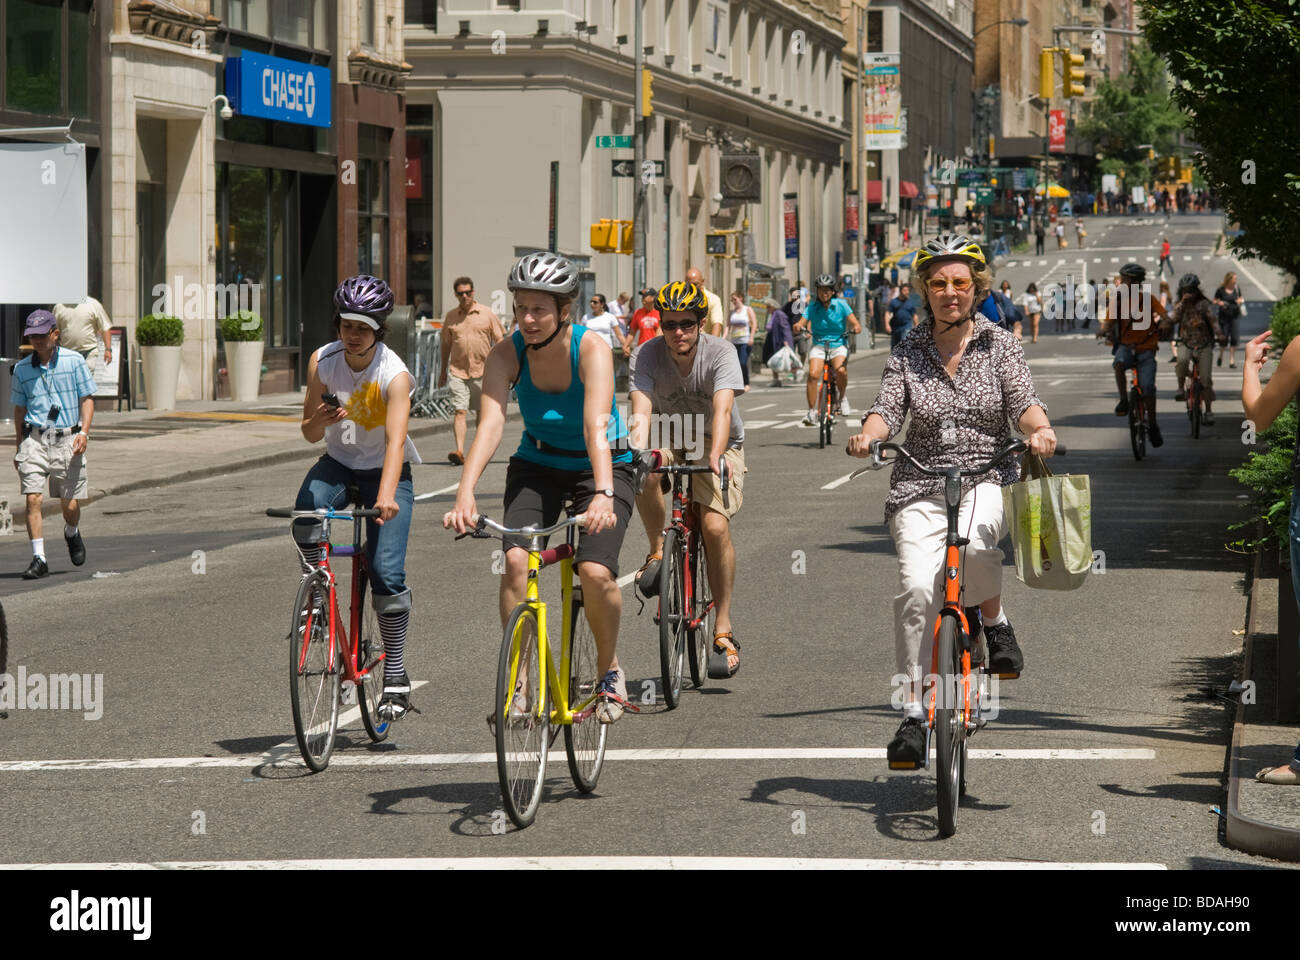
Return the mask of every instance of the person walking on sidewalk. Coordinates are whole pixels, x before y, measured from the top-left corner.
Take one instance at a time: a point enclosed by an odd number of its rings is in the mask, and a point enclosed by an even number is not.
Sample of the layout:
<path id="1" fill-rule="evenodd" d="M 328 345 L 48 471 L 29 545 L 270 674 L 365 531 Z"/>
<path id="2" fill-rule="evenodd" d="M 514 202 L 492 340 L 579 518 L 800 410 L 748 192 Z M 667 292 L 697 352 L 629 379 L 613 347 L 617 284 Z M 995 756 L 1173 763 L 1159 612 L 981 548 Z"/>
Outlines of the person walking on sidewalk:
<path id="1" fill-rule="evenodd" d="M 313 445 L 325 439 L 326 453 L 308 470 L 296 497 L 295 510 L 346 509 L 349 486 L 357 486 L 362 507 L 379 510 L 379 518 L 366 520 L 366 540 L 373 607 L 385 649 L 384 686 L 377 713 L 386 721 L 400 720 L 410 709 L 411 682 L 404 666 L 404 650 L 413 598 L 405 580 L 405 557 L 414 504 L 411 465 L 423 462 L 407 433 L 413 381 L 403 361 L 383 343 L 395 297 L 384 280 L 365 274 L 348 278 L 335 290 L 333 326 L 339 338 L 311 354 L 301 430 L 305 439 Z M 320 520 L 311 517 L 295 519 L 292 532 L 305 562 L 314 566 L 320 558 Z"/>
<path id="2" fill-rule="evenodd" d="M 105 363 L 111 362 L 112 355 L 109 329 L 111 322 L 102 304 L 97 299 L 86 296 L 77 305 L 57 304 L 53 311 L 59 331 L 59 345 L 77 352 L 83 357 L 92 375 L 97 368 L 101 352 L 100 346 L 102 341 L 102 358 Z"/>
<path id="3" fill-rule="evenodd" d="M 686 282 L 696 285 L 703 293 L 708 303 L 708 312 L 704 324 L 703 332 L 716 337 L 725 337 L 725 316 L 721 299 L 716 294 L 705 287 L 702 273 L 698 267 L 691 267 L 687 272 L 685 278 Z M 803 287 L 801 280 L 798 286 Z M 807 297 L 803 302 L 807 303 Z"/>
<path id="4" fill-rule="evenodd" d="M 732 310 L 728 317 L 728 338 L 736 350 L 740 364 L 744 386 L 740 393 L 747 392 L 749 385 L 750 356 L 757 327 L 756 312 L 744 302 L 744 295 L 738 290 L 731 295 L 730 302 Z"/>
<path id="5" fill-rule="evenodd" d="M 1045 252 L 1045 242 L 1046 230 L 1042 219 L 1035 221 L 1035 251 L 1036 255 L 1043 255 Z"/>
<path id="6" fill-rule="evenodd" d="M 445 315 L 441 331 L 441 368 L 438 385 L 443 388 L 450 379 L 452 401 L 455 411 L 453 425 L 455 450 L 448 454 L 448 461 L 454 465 L 463 465 L 468 412 L 471 408 L 475 414 L 477 427 L 481 403 L 482 378 L 486 358 L 493 345 L 506 337 L 501 322 L 493 311 L 475 300 L 473 281 L 463 275 L 455 281 L 453 289 L 459 304 Z"/>
<path id="7" fill-rule="evenodd" d="M 1267 429 L 1292 399 L 1300 395 L 1300 337 L 1293 338 L 1283 352 L 1276 370 L 1266 385 L 1261 386 L 1260 373 L 1268 358 L 1271 330 L 1266 330 L 1246 343 L 1244 349 L 1242 403 L 1244 417 L 1253 423 L 1257 433 Z M 1300 598 L 1300 481 L 1292 491 L 1290 510 L 1289 543 L 1292 582 Z M 1300 743 L 1298 743 L 1289 763 L 1262 769 L 1256 773 L 1256 780 L 1266 783 L 1284 785 L 1300 785 Z M 1300 478 L 1300 451 L 1290 465 L 1293 476 Z"/>
<path id="8" fill-rule="evenodd" d="M 85 454 L 94 407 L 93 397 L 96 387 L 86 362 L 76 351 L 59 347 L 55 316 L 47 310 L 34 310 L 27 318 L 24 331 L 35 351 L 14 365 L 11 392 L 16 429 L 14 462 L 26 502 L 26 523 L 33 556 L 23 579 L 38 579 L 48 575 L 48 564 L 44 548 L 42 504 L 47 483 L 52 496 L 60 497 L 65 524 L 64 536 L 72 563 L 78 567 L 85 563 L 86 551 L 79 529 L 80 503 L 87 493 Z"/>
<path id="9" fill-rule="evenodd" d="M 1238 321 L 1244 300 L 1237 282 L 1237 273 L 1230 271 L 1225 276 L 1223 283 L 1215 291 L 1214 302 L 1218 309 L 1221 336 L 1217 365 L 1222 366 L 1225 349 L 1230 351 L 1230 367 L 1235 368 L 1238 343 Z"/>

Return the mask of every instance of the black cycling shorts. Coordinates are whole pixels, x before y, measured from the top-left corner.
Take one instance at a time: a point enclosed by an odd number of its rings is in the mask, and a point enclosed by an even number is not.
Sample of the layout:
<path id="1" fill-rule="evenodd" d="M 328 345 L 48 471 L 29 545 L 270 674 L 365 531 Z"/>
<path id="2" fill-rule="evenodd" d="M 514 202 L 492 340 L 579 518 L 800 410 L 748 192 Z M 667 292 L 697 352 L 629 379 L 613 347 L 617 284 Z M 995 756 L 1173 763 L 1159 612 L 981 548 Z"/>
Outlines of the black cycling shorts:
<path id="1" fill-rule="evenodd" d="M 508 463 L 504 501 L 504 525 L 508 527 L 549 526 L 560 520 L 565 499 L 573 498 L 578 513 L 583 511 L 595 495 L 594 471 L 563 471 L 512 456 Z M 618 557 L 634 510 L 635 496 L 632 465 L 615 463 L 613 467 L 614 510 L 618 521 L 614 527 L 593 535 L 580 531 L 575 558 L 575 563 L 594 562 L 607 567 L 616 578 L 619 573 Z M 527 548 L 527 537 L 505 537 L 508 544 Z"/>

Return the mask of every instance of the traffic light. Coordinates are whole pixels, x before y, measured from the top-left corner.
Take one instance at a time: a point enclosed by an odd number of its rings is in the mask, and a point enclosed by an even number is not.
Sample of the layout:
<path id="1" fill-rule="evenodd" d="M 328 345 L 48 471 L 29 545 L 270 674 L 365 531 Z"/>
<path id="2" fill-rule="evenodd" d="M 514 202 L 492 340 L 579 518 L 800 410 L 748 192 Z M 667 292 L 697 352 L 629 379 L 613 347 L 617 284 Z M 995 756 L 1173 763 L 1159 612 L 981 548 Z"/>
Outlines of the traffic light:
<path id="1" fill-rule="evenodd" d="M 597 252 L 615 252 L 615 227 L 613 219 L 602 219 L 598 222 L 590 226 L 590 243 L 593 250 Z"/>
<path id="2" fill-rule="evenodd" d="M 1062 53 L 1062 61 L 1064 78 L 1063 82 L 1064 94 L 1067 98 L 1077 98 L 1085 95 L 1084 81 L 1085 77 L 1083 66 L 1085 59 L 1084 55 L 1070 52 L 1065 49 Z"/>
<path id="3" fill-rule="evenodd" d="M 642 103 L 641 116 L 646 117 L 652 116 L 653 111 L 653 74 L 649 68 L 643 68 L 641 80 L 642 86 Z"/>
<path id="4" fill-rule="evenodd" d="M 1044 100 L 1051 100 L 1055 90 L 1054 76 L 1055 70 L 1053 53 L 1052 49 L 1042 48 L 1040 55 L 1040 75 L 1039 96 Z"/>
<path id="5" fill-rule="evenodd" d="M 624 254 L 634 254 L 634 244 L 633 221 L 625 221 L 621 220 L 616 222 L 620 226 L 618 252 Z"/>

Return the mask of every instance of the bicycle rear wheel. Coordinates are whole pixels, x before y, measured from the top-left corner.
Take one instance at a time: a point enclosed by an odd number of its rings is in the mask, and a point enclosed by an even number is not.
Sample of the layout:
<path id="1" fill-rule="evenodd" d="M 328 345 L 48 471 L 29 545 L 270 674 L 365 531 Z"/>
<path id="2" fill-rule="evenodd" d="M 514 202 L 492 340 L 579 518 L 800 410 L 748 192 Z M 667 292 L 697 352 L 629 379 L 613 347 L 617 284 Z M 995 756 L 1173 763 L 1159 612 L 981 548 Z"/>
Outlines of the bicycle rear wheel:
<path id="1" fill-rule="evenodd" d="M 364 677 L 359 701 L 363 723 L 368 736 L 374 742 L 381 742 L 388 737 L 392 723 L 379 718 L 378 707 L 383 694 L 384 678 L 383 657 L 385 650 L 373 605 L 373 598 L 367 598 L 369 584 L 367 575 L 359 574 L 364 577 L 359 599 L 360 611 L 360 635 L 356 640 L 357 648 L 358 670 L 369 669 L 369 673 Z"/>
<path id="2" fill-rule="evenodd" d="M 660 600 L 659 621 L 661 680 L 665 703 L 668 709 L 674 709 L 679 702 L 686 649 L 682 544 L 678 529 L 669 529 L 665 535 L 660 572 L 659 595 Z"/>
<path id="3" fill-rule="evenodd" d="M 964 773 L 965 727 L 962 717 L 961 679 L 961 654 L 958 639 L 958 624 L 953 617 L 943 617 L 938 636 L 938 670 L 935 710 L 936 770 L 938 802 L 938 819 L 940 834 L 946 838 L 956 832 L 956 819 Z"/>
<path id="4" fill-rule="evenodd" d="M 817 418 L 819 438 L 819 448 L 825 448 L 827 438 L 826 423 L 828 415 L 827 409 L 828 399 L 826 383 L 824 379 L 819 387 L 817 409 Z"/>
<path id="5" fill-rule="evenodd" d="M 1145 456 L 1145 426 L 1140 406 L 1143 401 L 1136 389 L 1131 389 L 1129 397 L 1129 420 L 1131 444 L 1135 459 L 1139 461 Z"/>
<path id="6" fill-rule="evenodd" d="M 707 661 L 713 638 L 716 621 L 716 612 L 707 573 L 707 553 L 703 536 L 697 532 L 695 536 L 695 548 L 692 552 L 692 579 L 694 603 L 691 615 L 700 617 L 700 623 L 690 634 L 687 646 L 690 672 L 694 687 L 701 688 L 707 679 Z"/>
<path id="7" fill-rule="evenodd" d="M 495 724 L 498 773 L 505 811 L 518 828 L 523 828 L 532 823 L 542 796 L 549 743 L 549 709 L 543 692 L 538 623 L 535 608 L 521 603 L 512 613 L 505 627 L 499 659 L 495 707 Z"/>
<path id="8" fill-rule="evenodd" d="M 289 639 L 289 661 L 292 711 L 296 737 L 303 759 L 311 770 L 319 772 L 326 768 L 335 742 L 339 709 L 341 653 L 336 647 L 333 664 L 329 656 L 328 594 L 315 580 L 304 579 L 299 589 L 293 625 Z"/>
<path id="9" fill-rule="evenodd" d="M 563 728 L 569 769 L 574 783 L 580 792 L 589 793 L 594 789 L 603 766 L 609 724 L 601 724 L 595 713 L 595 695 L 602 679 L 597 672 L 597 647 L 581 602 L 575 598 L 570 627 L 570 660 L 568 682 L 569 707 L 577 716 Z"/>
<path id="10" fill-rule="evenodd" d="M 1188 390 L 1188 411 L 1192 438 L 1199 438 L 1202 417 L 1201 402 L 1201 391 L 1198 384 L 1194 383 L 1193 387 Z"/>

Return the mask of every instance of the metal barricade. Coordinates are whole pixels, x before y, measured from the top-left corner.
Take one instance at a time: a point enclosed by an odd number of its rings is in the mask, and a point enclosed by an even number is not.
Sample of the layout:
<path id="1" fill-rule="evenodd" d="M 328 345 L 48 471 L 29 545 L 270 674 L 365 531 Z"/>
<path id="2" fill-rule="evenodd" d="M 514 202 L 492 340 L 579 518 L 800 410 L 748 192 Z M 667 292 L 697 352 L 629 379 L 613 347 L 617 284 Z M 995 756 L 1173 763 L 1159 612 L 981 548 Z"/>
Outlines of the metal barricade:
<path id="1" fill-rule="evenodd" d="M 453 419 L 454 411 L 449 387 L 437 388 L 437 381 L 441 365 L 441 330 L 421 330 L 416 333 L 416 343 L 411 371 L 415 384 L 411 410 L 412 416 L 425 416 L 445 420 Z"/>

